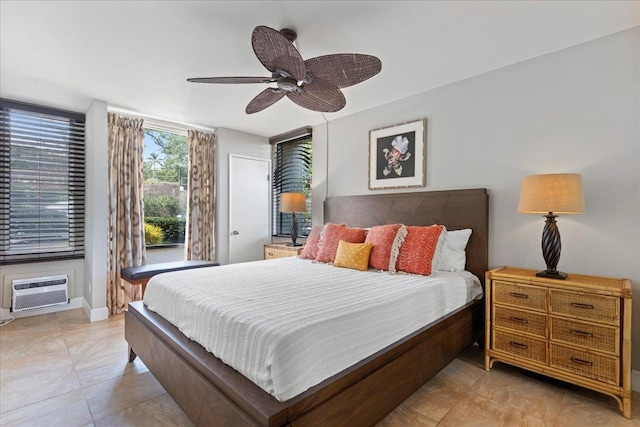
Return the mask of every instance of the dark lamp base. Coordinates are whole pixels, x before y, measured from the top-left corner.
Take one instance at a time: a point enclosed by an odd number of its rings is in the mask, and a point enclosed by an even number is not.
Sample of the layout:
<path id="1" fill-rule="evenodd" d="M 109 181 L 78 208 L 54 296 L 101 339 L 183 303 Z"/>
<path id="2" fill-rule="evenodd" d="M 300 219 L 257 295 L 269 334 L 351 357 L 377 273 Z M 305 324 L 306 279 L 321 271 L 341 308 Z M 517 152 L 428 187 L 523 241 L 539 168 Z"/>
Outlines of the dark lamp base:
<path id="1" fill-rule="evenodd" d="M 303 246 L 303 244 L 301 243 L 287 243 L 287 245 L 285 246 L 294 247 Z"/>
<path id="2" fill-rule="evenodd" d="M 537 273 L 536 272 L 536 277 L 541 277 L 555 279 L 560 280 L 564 280 L 567 278 L 567 274 L 559 271 L 552 272 L 545 270 Z"/>

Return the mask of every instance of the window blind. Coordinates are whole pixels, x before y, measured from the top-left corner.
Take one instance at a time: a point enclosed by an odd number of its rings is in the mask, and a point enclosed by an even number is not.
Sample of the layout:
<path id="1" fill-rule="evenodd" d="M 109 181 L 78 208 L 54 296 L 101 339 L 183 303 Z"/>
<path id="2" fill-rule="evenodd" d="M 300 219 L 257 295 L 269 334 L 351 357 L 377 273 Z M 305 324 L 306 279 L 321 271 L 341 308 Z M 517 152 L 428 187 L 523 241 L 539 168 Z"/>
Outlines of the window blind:
<path id="1" fill-rule="evenodd" d="M 307 214 L 296 214 L 299 236 L 307 236 L 311 228 L 311 186 L 312 164 L 312 139 L 310 133 L 301 137 L 274 145 L 272 190 L 273 196 L 273 235 L 291 235 L 291 213 L 279 213 L 280 195 L 286 192 L 305 193 L 307 202 Z"/>
<path id="2" fill-rule="evenodd" d="M 84 257 L 85 147 L 85 115 L 0 99 L 0 263 L 11 263 L 64 258 Z"/>

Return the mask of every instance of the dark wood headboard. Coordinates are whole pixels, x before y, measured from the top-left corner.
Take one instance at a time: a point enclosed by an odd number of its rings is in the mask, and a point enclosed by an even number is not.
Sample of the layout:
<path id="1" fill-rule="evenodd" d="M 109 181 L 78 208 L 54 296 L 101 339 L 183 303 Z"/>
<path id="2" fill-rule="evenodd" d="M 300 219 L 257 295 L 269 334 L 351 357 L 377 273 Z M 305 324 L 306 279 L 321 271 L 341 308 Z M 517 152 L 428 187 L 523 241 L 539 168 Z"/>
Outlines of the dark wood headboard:
<path id="1" fill-rule="evenodd" d="M 408 225 L 421 225 L 442 224 L 449 230 L 469 228 L 473 230 L 471 237 L 466 249 L 467 258 L 466 269 L 472 272 L 484 283 L 485 273 L 488 269 L 488 194 L 486 189 L 457 190 L 402 193 L 332 197 L 327 198 L 324 207 L 324 222 L 341 223 L 356 227 L 369 227 L 382 224 L 401 223 Z"/>

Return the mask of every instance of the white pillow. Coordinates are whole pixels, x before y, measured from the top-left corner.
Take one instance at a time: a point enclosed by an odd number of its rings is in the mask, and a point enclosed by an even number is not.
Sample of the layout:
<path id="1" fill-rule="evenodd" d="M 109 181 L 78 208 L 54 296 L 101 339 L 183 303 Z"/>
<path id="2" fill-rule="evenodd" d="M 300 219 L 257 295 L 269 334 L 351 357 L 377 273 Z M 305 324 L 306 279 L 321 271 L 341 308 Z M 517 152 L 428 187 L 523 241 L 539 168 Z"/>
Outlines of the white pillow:
<path id="1" fill-rule="evenodd" d="M 461 230 L 447 231 L 438 267 L 438 271 L 449 271 L 453 272 L 458 271 L 462 271 L 465 269 L 466 259 L 465 249 L 472 232 L 471 228 Z"/>
<path id="2" fill-rule="evenodd" d="M 431 273 L 433 273 L 439 270 L 439 266 L 441 261 L 443 250 L 447 233 L 447 228 L 443 224 L 442 230 L 439 236 L 438 240 L 432 261 Z"/>

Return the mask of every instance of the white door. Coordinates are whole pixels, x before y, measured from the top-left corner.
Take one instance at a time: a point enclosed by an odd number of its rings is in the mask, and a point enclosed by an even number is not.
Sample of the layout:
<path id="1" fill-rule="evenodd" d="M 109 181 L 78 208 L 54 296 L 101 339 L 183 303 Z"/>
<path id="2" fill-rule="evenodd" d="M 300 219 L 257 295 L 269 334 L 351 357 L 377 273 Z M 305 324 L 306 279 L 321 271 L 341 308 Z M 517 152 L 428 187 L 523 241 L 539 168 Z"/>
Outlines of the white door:
<path id="1" fill-rule="evenodd" d="M 229 183 L 229 263 L 236 263 L 263 259 L 264 251 L 263 245 L 270 242 L 270 186 L 269 175 L 270 165 L 268 160 L 254 158 L 230 154 L 229 165 L 230 176 Z"/>

